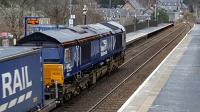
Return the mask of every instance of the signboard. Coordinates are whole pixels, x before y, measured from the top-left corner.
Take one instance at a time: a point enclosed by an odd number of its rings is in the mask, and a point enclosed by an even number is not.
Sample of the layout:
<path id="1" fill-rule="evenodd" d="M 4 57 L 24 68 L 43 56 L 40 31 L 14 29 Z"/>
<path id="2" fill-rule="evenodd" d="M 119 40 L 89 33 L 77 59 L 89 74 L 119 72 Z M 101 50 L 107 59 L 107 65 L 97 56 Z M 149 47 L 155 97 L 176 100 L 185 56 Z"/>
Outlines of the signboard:
<path id="1" fill-rule="evenodd" d="M 27 24 L 30 25 L 40 25 L 38 24 L 42 25 L 46 25 L 50 24 L 50 18 L 28 18 L 27 20 Z"/>
<path id="2" fill-rule="evenodd" d="M 69 19 L 69 27 L 73 27 L 73 19 Z"/>
<path id="3" fill-rule="evenodd" d="M 38 25 L 39 24 L 39 20 L 37 19 L 28 19 L 27 22 L 27 24 L 32 25 Z"/>
<path id="4" fill-rule="evenodd" d="M 49 25 L 50 23 L 50 18 L 39 18 L 38 21 L 39 19 L 39 24 L 42 25 Z"/>
<path id="5" fill-rule="evenodd" d="M 25 17 L 25 35 L 23 36 L 26 36 L 30 34 L 35 32 L 36 27 L 40 25 L 49 25 L 50 23 L 50 18 L 36 17 Z"/>
<path id="6" fill-rule="evenodd" d="M 8 37 L 8 32 L 1 32 L 0 35 L 0 37 Z"/>
<path id="7" fill-rule="evenodd" d="M 75 15 L 70 15 L 71 20 L 72 19 L 75 19 Z"/>

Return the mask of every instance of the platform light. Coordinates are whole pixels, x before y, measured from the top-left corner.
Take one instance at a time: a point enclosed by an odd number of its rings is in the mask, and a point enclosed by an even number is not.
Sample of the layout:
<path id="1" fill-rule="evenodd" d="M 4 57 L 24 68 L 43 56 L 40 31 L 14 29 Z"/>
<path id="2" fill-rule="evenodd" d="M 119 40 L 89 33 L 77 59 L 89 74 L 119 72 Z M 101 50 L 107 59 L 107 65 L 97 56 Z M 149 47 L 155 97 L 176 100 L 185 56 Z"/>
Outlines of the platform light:
<path id="1" fill-rule="evenodd" d="M 87 5 L 84 5 L 83 11 L 84 19 L 84 25 L 88 24 L 87 23 L 86 17 L 87 13 L 88 10 Z"/>

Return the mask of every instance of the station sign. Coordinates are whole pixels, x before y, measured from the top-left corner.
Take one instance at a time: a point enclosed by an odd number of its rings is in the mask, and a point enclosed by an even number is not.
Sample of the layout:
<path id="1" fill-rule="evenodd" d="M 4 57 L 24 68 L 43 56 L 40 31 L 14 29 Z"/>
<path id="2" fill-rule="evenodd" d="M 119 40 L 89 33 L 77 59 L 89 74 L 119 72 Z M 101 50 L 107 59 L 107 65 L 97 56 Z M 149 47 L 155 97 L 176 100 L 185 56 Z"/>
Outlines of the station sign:
<path id="1" fill-rule="evenodd" d="M 70 15 L 71 20 L 72 19 L 75 19 L 75 15 Z"/>
<path id="2" fill-rule="evenodd" d="M 39 24 L 39 20 L 37 19 L 27 19 L 27 24 L 30 25 L 38 25 Z"/>
<path id="3" fill-rule="evenodd" d="M 46 25 L 50 24 L 50 18 L 28 18 L 26 23 L 29 25 Z"/>
<path id="4" fill-rule="evenodd" d="M 69 19 L 69 27 L 73 27 L 74 21 L 73 23 L 73 19 Z"/>
<path id="5" fill-rule="evenodd" d="M 50 23 L 50 18 L 39 18 L 38 21 L 39 19 L 39 24 L 42 25 L 49 25 Z"/>
<path id="6" fill-rule="evenodd" d="M 24 20 L 25 18 L 24 30 L 25 28 L 24 35 L 25 36 L 26 36 L 34 32 L 39 31 L 40 28 L 38 28 L 42 25 L 49 25 L 50 23 L 50 18 L 40 17 L 25 17 Z"/>

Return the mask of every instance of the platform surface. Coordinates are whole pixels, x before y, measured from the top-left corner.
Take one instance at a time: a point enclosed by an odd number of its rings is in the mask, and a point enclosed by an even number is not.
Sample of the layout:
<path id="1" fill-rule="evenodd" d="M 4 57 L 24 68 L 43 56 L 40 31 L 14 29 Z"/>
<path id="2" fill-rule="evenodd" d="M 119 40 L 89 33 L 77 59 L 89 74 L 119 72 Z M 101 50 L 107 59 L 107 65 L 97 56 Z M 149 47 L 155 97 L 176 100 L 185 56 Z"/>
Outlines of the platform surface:
<path id="1" fill-rule="evenodd" d="M 155 27 L 151 27 L 139 30 L 134 32 L 128 33 L 126 35 L 126 43 L 130 43 L 132 41 L 137 39 L 141 37 L 143 37 L 151 33 L 164 28 L 170 25 L 172 23 L 161 23 L 163 24 L 159 24 L 159 25 Z"/>
<path id="2" fill-rule="evenodd" d="M 133 94 L 117 112 L 200 112 L 200 25 L 195 25 L 192 29 L 187 35 L 179 44 L 152 73 L 144 82 Z"/>

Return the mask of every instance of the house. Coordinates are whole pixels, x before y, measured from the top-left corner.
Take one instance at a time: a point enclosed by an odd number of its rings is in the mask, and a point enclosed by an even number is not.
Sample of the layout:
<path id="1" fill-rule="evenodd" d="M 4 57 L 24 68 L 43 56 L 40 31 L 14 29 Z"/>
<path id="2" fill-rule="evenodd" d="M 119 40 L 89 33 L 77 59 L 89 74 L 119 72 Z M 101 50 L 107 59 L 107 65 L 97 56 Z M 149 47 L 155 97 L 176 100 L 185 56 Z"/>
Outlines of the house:
<path id="1" fill-rule="evenodd" d="M 127 10 L 129 12 L 134 12 L 141 11 L 145 10 L 144 6 L 143 6 L 136 0 L 127 0 L 126 4 L 123 6 L 123 9 Z"/>
<path id="2" fill-rule="evenodd" d="M 151 15 L 152 12 L 153 14 L 153 9 L 152 11 L 148 5 L 145 6 L 140 3 L 142 3 L 140 0 L 140 2 L 137 0 L 126 0 L 126 3 L 123 8 L 124 9 L 129 12 L 130 16 L 136 18 L 140 21 L 142 21 L 149 20 L 149 19 Z"/>
<path id="3" fill-rule="evenodd" d="M 159 0 L 158 4 L 159 8 L 165 9 L 167 13 L 167 14 L 169 17 L 169 21 L 178 21 L 176 20 L 180 19 L 181 15 L 181 7 L 183 3 L 183 1 L 181 0 Z"/>
<path id="4" fill-rule="evenodd" d="M 183 3 L 181 6 L 181 10 L 183 13 L 187 13 L 189 10 L 188 6 Z"/>
<path id="5" fill-rule="evenodd" d="M 181 5 L 180 4 L 180 0 L 161 0 L 158 2 L 158 6 L 163 9 L 164 9 L 168 12 L 177 12 L 179 9 Z"/>
<path id="6" fill-rule="evenodd" d="M 123 0 L 125 1 L 125 5 L 120 8 L 98 8 L 96 9 L 99 13 L 100 14 L 104 16 L 104 20 L 113 20 L 118 21 L 122 24 L 124 25 L 133 24 L 134 20 L 136 19 L 140 21 L 144 21 L 149 19 L 151 15 L 152 11 L 153 12 L 152 10 L 147 8 L 146 6 L 146 8 L 136 0 Z"/>

